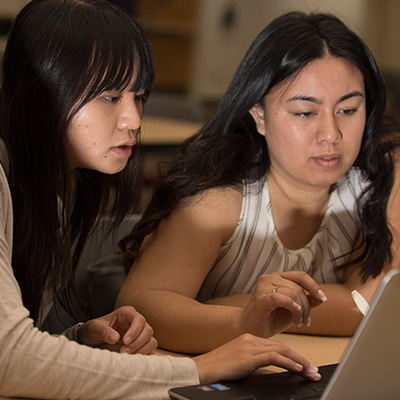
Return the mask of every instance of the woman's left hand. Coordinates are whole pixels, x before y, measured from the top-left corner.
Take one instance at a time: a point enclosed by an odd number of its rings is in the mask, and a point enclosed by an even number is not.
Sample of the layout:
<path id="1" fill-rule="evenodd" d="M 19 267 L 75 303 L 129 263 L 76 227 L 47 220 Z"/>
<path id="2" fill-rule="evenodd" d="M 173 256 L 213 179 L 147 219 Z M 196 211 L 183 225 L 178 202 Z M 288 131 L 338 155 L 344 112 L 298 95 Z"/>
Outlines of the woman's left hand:
<path id="1" fill-rule="evenodd" d="M 322 291 L 317 283 L 306 273 L 302 271 L 290 271 L 288 272 L 277 272 L 263 275 L 259 278 L 254 292 L 251 296 L 247 304 L 243 309 L 240 318 L 240 324 L 242 332 L 248 332 L 263 337 L 270 337 L 288 328 L 293 323 L 300 327 L 302 325 L 311 326 L 311 309 L 321 304 L 327 300 L 325 295 Z"/>
<path id="2" fill-rule="evenodd" d="M 132 307 L 128 306 L 123 306 L 104 316 L 86 322 L 78 328 L 77 336 L 80 343 L 93 347 L 103 348 L 122 353 L 135 354 L 153 354 L 158 344 L 156 340 L 153 336 L 154 331 L 150 325 L 146 322 L 145 318 Z"/>

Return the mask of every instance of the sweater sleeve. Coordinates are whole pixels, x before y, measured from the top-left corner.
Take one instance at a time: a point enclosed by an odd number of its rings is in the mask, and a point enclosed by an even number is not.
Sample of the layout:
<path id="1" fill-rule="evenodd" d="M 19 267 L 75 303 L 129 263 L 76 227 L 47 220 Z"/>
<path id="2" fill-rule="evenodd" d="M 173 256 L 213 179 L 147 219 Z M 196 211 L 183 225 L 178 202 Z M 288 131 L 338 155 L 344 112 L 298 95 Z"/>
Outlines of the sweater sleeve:
<path id="1" fill-rule="evenodd" d="M 14 276 L 11 265 L 12 243 L 12 206 L 10 193 L 4 172 L 0 166 L 0 345 L 0 396 L 36 398 L 65 399 L 168 399 L 167 390 L 171 387 L 198 383 L 198 373 L 194 361 L 188 358 L 118 354 L 110 351 L 88 347 L 69 340 L 63 336 L 53 336 L 34 327 L 33 321 L 29 317 L 29 312 L 23 305 L 20 289 Z"/>

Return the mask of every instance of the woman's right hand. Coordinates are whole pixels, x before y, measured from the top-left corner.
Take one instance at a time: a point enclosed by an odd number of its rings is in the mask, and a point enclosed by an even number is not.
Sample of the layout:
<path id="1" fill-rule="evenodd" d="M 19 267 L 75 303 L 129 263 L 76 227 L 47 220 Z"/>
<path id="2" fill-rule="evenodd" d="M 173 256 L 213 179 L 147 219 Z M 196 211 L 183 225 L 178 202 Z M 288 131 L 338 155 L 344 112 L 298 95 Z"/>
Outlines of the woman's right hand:
<path id="1" fill-rule="evenodd" d="M 239 328 L 240 332 L 248 332 L 261 337 L 270 337 L 285 330 L 293 323 L 299 326 L 303 325 L 310 326 L 311 322 L 311 309 L 321 304 L 327 300 L 325 295 L 322 291 L 319 286 L 307 273 L 300 271 L 291 271 L 289 272 L 279 272 L 262 275 L 259 279 L 256 287 L 247 305 L 243 309 L 240 315 Z"/>
<path id="2" fill-rule="evenodd" d="M 318 368 L 284 344 L 280 342 L 255 336 L 249 334 L 245 334 L 209 352 L 193 358 L 197 365 L 201 385 L 206 384 L 214 383 L 220 380 L 234 380 L 242 378 L 256 372 L 261 373 L 269 373 L 269 370 L 260 370 L 260 368 L 270 365 L 281 367 L 298 374 L 309 380 L 318 381 L 321 377 L 318 372 Z"/>

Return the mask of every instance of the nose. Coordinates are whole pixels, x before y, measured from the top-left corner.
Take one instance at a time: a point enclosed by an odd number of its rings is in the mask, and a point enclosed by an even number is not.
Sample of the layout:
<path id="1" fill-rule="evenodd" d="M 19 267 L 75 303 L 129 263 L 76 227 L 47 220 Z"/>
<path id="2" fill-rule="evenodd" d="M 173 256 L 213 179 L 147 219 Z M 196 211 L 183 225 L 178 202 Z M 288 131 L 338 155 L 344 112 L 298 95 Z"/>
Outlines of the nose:
<path id="1" fill-rule="evenodd" d="M 337 119 L 334 115 L 330 115 L 323 118 L 318 130 L 317 137 L 317 142 L 320 143 L 326 142 L 324 143 L 334 144 L 339 142 L 342 137 L 342 133 L 339 126 Z"/>
<path id="2" fill-rule="evenodd" d="M 141 105 L 139 105 L 135 102 L 126 102 L 122 107 L 120 115 L 118 121 L 118 129 L 122 130 L 126 130 L 135 131 L 139 129 L 141 125 Z"/>

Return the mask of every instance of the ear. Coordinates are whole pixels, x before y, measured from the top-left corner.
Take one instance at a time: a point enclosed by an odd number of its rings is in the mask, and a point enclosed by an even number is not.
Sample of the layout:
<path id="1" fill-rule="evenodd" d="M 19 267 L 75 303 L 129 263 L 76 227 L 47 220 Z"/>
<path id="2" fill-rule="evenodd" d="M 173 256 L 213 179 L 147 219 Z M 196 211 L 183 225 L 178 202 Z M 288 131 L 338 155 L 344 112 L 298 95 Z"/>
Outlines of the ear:
<path id="1" fill-rule="evenodd" d="M 258 103 L 252 107 L 249 111 L 254 120 L 255 121 L 258 133 L 264 136 L 265 136 L 265 129 L 264 110 L 264 106 L 260 103 Z"/>

